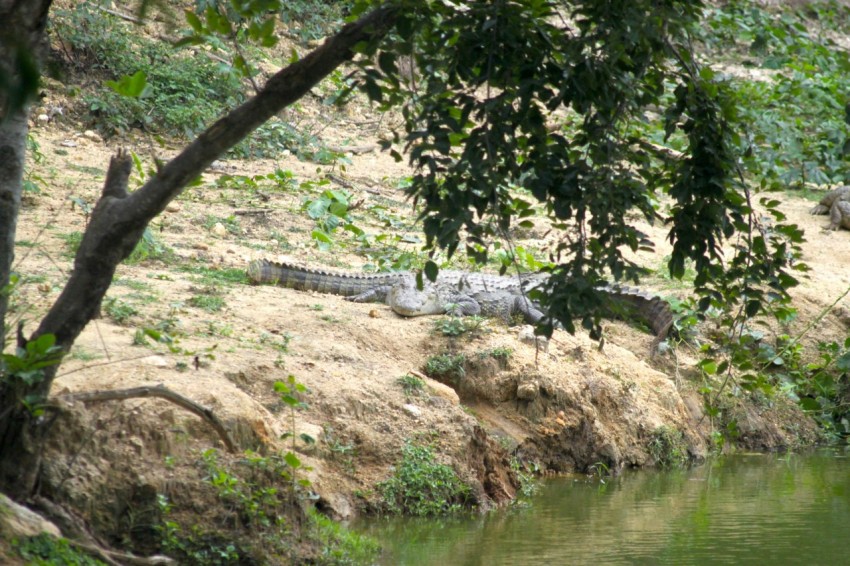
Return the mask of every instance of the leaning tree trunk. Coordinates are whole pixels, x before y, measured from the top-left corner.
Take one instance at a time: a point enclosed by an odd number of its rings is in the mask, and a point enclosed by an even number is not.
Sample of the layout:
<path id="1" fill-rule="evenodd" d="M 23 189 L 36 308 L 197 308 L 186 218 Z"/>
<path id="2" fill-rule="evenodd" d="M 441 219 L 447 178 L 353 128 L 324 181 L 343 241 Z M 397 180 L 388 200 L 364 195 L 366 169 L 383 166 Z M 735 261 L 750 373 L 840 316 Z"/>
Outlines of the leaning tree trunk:
<path id="1" fill-rule="evenodd" d="M 111 162 L 104 190 L 94 210 L 75 259 L 74 268 L 63 291 L 30 340 L 49 334 L 56 336 L 56 345 L 64 352 L 68 351 L 79 334 L 98 311 L 118 264 L 132 252 L 150 221 L 211 163 L 284 108 L 302 97 L 317 83 L 354 54 L 353 48 L 359 42 L 379 40 L 394 24 L 396 11 L 392 8 L 383 6 L 343 28 L 312 53 L 274 75 L 257 95 L 211 126 L 137 191 L 127 194 L 126 185 L 131 163 L 126 153 L 120 152 Z M 36 383 L 25 387 L 15 386 L 14 376 L 7 376 L 0 385 L 0 487 L 19 499 L 27 497 L 34 487 L 40 462 L 39 423 L 33 419 L 23 400 L 27 399 L 30 406 L 45 402 L 58 368 L 58 364 L 45 368 L 43 377 Z"/>

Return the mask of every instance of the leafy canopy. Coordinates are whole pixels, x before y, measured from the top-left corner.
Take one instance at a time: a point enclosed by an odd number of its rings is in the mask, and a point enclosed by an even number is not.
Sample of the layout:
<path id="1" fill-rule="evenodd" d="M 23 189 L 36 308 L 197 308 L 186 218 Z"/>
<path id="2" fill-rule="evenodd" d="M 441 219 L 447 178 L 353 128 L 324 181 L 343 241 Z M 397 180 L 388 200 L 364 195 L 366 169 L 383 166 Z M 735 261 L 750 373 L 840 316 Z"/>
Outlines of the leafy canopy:
<path id="1" fill-rule="evenodd" d="M 678 278 L 693 261 L 701 307 L 742 302 L 750 315 L 773 298 L 787 299 L 785 289 L 797 283 L 787 270 L 800 234 L 794 227 L 764 227 L 754 218 L 752 200 L 734 166 L 744 149 L 733 129 L 737 110 L 726 84 L 696 62 L 688 41 L 705 5 L 698 1 L 627 0 L 560 2 L 552 0 L 437 2 L 398 0 L 399 15 L 395 33 L 380 46 L 364 46 L 362 89 L 383 108 L 401 107 L 405 125 L 393 141 L 405 143 L 416 171 L 409 193 L 417 202 L 430 250 L 445 249 L 450 257 L 463 241 L 467 254 L 485 261 L 495 239 L 508 238 L 513 224 L 523 224 L 540 205 L 561 236 L 550 251 L 552 277 L 543 300 L 551 317 L 573 331 L 572 319 L 579 316 L 587 329 L 598 330 L 592 314 L 600 304 L 595 289 L 602 279 L 635 280 L 645 271 L 626 256 L 627 251 L 652 248 L 652 241 L 629 219 L 636 214 L 652 223 L 664 216 L 673 250 L 667 268 Z M 684 152 L 678 159 L 645 141 L 646 125 L 654 119 L 668 138 L 680 139 Z M 723 257 L 722 245 L 737 233 L 742 238 L 732 257 Z M 353 11 L 359 15 L 373 4 L 362 0 Z M 762 203 L 779 219 L 774 203 Z M 401 73 L 399 68 L 412 66 L 416 73 Z"/>

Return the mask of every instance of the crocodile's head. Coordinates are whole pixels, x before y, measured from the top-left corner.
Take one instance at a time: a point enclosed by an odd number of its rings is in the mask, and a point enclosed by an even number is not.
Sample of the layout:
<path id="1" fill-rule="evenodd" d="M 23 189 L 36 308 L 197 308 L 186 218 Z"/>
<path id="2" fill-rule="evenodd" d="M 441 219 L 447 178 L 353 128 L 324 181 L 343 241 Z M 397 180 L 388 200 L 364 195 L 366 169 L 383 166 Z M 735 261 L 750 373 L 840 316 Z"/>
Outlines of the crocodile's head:
<path id="1" fill-rule="evenodd" d="M 393 311 L 400 315 L 410 317 L 443 314 L 446 306 L 441 299 L 437 290 L 434 286 L 426 282 L 421 290 L 417 289 L 415 277 L 405 277 L 389 291 L 386 301 Z"/>

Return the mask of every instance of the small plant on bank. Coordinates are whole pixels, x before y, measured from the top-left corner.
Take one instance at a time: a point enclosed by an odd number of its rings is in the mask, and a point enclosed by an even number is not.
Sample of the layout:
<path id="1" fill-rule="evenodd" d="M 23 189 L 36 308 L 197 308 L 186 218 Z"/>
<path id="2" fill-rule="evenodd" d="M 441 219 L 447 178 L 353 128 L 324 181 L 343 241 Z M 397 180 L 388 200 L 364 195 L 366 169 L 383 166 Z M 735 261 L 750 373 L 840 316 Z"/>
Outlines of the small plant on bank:
<path id="1" fill-rule="evenodd" d="M 296 548 L 301 544 L 313 544 L 321 549 L 322 557 L 321 564 L 373 563 L 378 545 L 366 537 L 352 533 L 313 512 L 302 513 L 299 499 L 309 497 L 310 480 L 298 476 L 307 469 L 292 451 L 267 457 L 247 450 L 238 462 L 224 463 L 215 449 L 204 451 L 201 461 L 207 483 L 214 488 L 225 510 L 225 517 L 213 525 L 196 525 L 187 528 L 172 518 L 174 512 L 172 504 L 163 496 L 159 496 L 159 507 L 163 520 L 159 526 L 163 551 L 187 564 L 224 564 L 293 563 Z M 299 399 L 309 391 L 292 376 L 284 382 L 276 382 L 275 388 L 282 400 L 292 411 L 290 425 L 294 427 L 294 411 L 306 405 Z M 294 428 L 282 437 L 295 439 Z M 299 435 L 303 441 L 310 437 Z"/>
<path id="2" fill-rule="evenodd" d="M 17 554 L 29 564 L 49 566 L 54 565 L 93 566 L 106 566 L 106 563 L 90 556 L 74 548 L 66 539 L 53 537 L 46 533 L 17 540 L 13 540 L 12 544 Z"/>
<path id="3" fill-rule="evenodd" d="M 458 383 L 465 375 L 465 368 L 466 358 L 464 354 L 442 354 L 429 357 L 425 364 L 424 371 L 428 376 L 443 382 Z"/>
<path id="4" fill-rule="evenodd" d="M 420 395 L 424 390 L 425 382 L 420 378 L 411 374 L 407 374 L 396 379 L 396 383 L 400 385 L 406 396 L 410 397 Z"/>
<path id="5" fill-rule="evenodd" d="M 334 243 L 333 234 L 339 226 L 359 237 L 365 237 L 363 230 L 354 224 L 350 214 L 352 206 L 350 194 L 346 191 L 326 189 L 318 197 L 311 199 L 305 199 L 301 208 L 316 222 L 317 228 L 312 231 L 311 235 L 321 250 L 328 250 Z M 313 183 L 302 183 L 302 188 L 310 188 Z M 320 186 L 328 181 L 321 181 Z"/>
<path id="6" fill-rule="evenodd" d="M 138 310 L 131 305 L 119 299 L 113 297 L 109 297 L 103 303 L 103 310 L 116 324 L 125 325 L 135 316 L 139 314 Z"/>
<path id="7" fill-rule="evenodd" d="M 496 347 L 491 349 L 480 350 L 477 354 L 478 358 L 481 359 L 492 358 L 499 362 L 501 367 L 506 367 L 509 360 L 513 353 L 512 349 L 508 347 Z"/>
<path id="8" fill-rule="evenodd" d="M 648 451 L 657 465 L 662 468 L 679 467 L 686 465 L 688 461 L 688 456 L 687 445 L 682 432 L 674 428 L 666 426 L 662 426 L 654 430 L 648 446 Z"/>
<path id="9" fill-rule="evenodd" d="M 445 336 L 454 337 L 460 336 L 467 333 L 476 334 L 480 331 L 483 324 L 486 319 L 484 317 L 476 316 L 461 317 L 459 316 L 445 316 L 435 319 L 433 324 L 435 331 Z"/>
<path id="10" fill-rule="evenodd" d="M 533 463 L 522 462 L 517 457 L 512 457 L 510 461 L 511 470 L 515 473 L 519 481 L 519 495 L 524 498 L 530 498 L 538 492 L 539 484 L 535 475 L 538 470 L 537 465 Z"/>
<path id="11" fill-rule="evenodd" d="M 404 514 L 416 516 L 436 516 L 459 512 L 476 506 L 472 491 L 468 485 L 461 481 L 452 467 L 436 462 L 433 451 L 428 446 L 420 446 L 407 442 L 402 449 L 402 458 L 392 477 L 376 486 L 383 499 L 385 511 L 392 514 Z"/>
<path id="12" fill-rule="evenodd" d="M 200 294 L 192 297 L 186 302 L 190 305 L 210 313 L 218 312 L 223 309 L 226 303 L 221 296 L 210 294 Z"/>

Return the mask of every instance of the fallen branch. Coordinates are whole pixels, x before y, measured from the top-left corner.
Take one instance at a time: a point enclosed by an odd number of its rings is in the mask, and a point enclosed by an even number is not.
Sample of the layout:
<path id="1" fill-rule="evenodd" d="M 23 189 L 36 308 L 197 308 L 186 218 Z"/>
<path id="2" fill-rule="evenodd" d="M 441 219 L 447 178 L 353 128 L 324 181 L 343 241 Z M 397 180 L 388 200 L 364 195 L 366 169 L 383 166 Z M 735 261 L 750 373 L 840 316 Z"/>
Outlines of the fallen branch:
<path id="1" fill-rule="evenodd" d="M 236 447 L 228 432 L 219 419 L 213 414 L 212 410 L 204 407 L 162 385 L 157 385 L 118 390 L 105 390 L 90 392 L 61 395 L 59 397 L 65 400 L 80 401 L 84 403 L 100 402 L 114 400 L 123 400 L 135 398 L 158 397 L 171 402 L 199 416 L 211 424 L 223 441 L 230 452 L 235 453 Z"/>
<path id="2" fill-rule="evenodd" d="M 379 146 L 375 144 L 368 144 L 370 145 L 352 146 L 327 146 L 328 149 L 336 153 L 350 153 L 355 155 L 359 155 L 373 152 L 377 150 Z"/>

